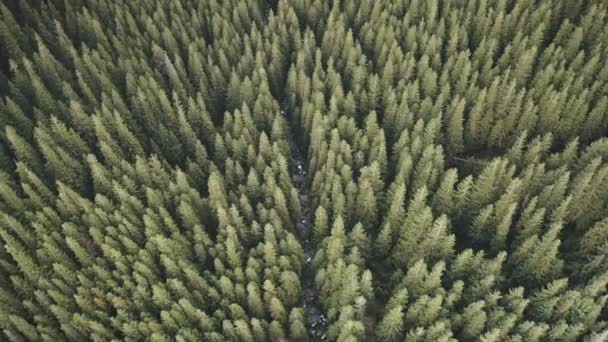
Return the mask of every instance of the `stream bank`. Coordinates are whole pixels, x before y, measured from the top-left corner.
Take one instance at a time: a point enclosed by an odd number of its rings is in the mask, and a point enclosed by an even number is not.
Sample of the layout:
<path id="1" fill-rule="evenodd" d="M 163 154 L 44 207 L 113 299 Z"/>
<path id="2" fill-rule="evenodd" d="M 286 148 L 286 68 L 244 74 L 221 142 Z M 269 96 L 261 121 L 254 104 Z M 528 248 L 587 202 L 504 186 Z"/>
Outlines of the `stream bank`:
<path id="1" fill-rule="evenodd" d="M 306 327 L 310 341 L 324 341 L 327 337 L 327 320 L 318 301 L 318 296 L 315 285 L 315 271 L 312 262 L 316 253 L 315 245 L 312 240 L 312 212 L 306 179 L 307 178 L 306 163 L 292 130 L 291 148 L 292 154 L 292 163 L 293 167 L 292 176 L 292 181 L 298 192 L 301 209 L 302 214 L 296 225 L 298 237 L 304 251 L 305 261 L 301 277 L 301 283 L 302 295 L 300 301 L 300 306 L 304 309 L 306 317 Z"/>

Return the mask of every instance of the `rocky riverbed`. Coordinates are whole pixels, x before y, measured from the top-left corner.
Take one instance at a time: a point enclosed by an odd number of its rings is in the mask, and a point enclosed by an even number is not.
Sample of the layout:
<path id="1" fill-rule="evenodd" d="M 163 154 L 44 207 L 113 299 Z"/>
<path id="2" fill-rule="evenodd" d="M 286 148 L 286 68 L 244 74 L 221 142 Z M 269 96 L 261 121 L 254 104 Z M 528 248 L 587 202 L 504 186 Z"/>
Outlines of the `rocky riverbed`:
<path id="1" fill-rule="evenodd" d="M 305 258 L 305 262 L 301 278 L 302 297 L 300 305 L 304 308 L 306 315 L 306 325 L 309 337 L 313 341 L 322 341 L 327 339 L 327 320 L 318 302 L 318 298 L 314 282 L 315 274 L 312 261 L 315 255 L 316 251 L 312 238 L 312 209 L 310 208 L 308 190 L 306 182 L 307 175 L 306 166 L 304 159 L 295 139 L 292 139 L 292 146 L 293 169 L 292 180 L 299 193 L 299 198 L 302 211 L 302 215 L 296 226 L 300 242 L 304 250 Z"/>

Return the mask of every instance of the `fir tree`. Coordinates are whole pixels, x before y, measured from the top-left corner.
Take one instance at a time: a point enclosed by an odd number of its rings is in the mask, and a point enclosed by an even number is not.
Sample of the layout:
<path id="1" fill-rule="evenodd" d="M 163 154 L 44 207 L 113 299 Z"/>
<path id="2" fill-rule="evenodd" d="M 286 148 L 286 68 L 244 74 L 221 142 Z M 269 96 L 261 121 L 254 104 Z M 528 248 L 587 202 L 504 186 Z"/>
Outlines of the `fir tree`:
<path id="1" fill-rule="evenodd" d="M 344 1 L 213 1 L 127 2 L 105 6 L 97 1 L 7 1 L 0 4 L 0 236 L 0 340 L 303 341 L 309 340 L 354 341 L 372 339 L 416 341 L 574 341 L 600 335 L 606 328 L 607 238 L 608 120 L 607 9 L 603 1 L 532 2 Z"/>

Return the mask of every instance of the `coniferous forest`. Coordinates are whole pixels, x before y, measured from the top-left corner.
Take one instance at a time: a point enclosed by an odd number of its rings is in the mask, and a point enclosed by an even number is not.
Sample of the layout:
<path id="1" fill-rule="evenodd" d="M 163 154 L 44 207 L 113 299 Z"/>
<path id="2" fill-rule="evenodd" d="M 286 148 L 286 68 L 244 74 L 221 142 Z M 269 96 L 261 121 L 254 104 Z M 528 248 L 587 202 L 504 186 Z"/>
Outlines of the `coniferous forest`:
<path id="1" fill-rule="evenodd" d="M 604 0 L 86 0 L 1 0 L 0 7 L 0 341 L 482 341 L 486 342 L 601 341 L 608 335 L 608 5 Z"/>

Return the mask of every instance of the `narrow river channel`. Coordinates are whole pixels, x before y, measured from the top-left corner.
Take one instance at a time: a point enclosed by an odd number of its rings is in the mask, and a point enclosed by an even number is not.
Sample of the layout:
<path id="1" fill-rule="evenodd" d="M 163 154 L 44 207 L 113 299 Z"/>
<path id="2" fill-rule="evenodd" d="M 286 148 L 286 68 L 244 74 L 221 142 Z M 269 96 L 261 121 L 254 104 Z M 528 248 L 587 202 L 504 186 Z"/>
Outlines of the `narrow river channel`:
<path id="1" fill-rule="evenodd" d="M 307 183 L 307 165 L 298 144 L 297 140 L 292 132 L 291 146 L 293 166 L 292 180 L 298 192 L 301 208 L 302 215 L 296 226 L 299 239 L 304 251 L 305 257 L 305 262 L 301 277 L 302 296 L 300 305 L 304 308 L 306 315 L 306 327 L 311 341 L 324 341 L 327 337 L 327 320 L 320 306 L 314 280 L 315 276 L 315 272 L 313 266 L 313 261 L 316 251 L 315 245 L 312 240 L 312 209 L 310 206 L 310 201 Z"/>

